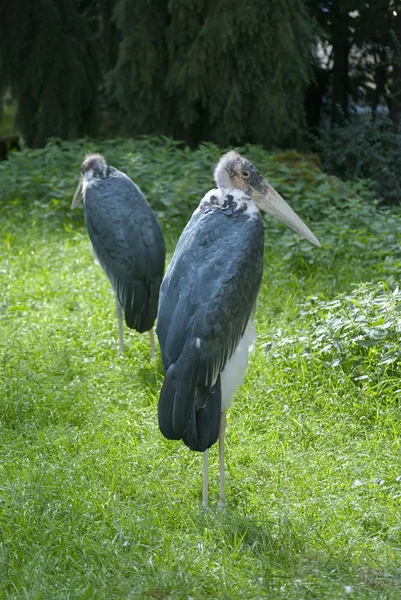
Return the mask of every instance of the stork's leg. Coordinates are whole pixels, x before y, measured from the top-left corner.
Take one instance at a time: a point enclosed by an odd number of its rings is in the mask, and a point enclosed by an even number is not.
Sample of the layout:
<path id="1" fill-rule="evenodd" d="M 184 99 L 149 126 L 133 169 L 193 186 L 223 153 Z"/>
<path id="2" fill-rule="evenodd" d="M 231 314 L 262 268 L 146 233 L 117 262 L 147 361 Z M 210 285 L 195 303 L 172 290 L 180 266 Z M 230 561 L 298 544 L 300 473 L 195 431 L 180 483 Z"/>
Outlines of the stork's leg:
<path id="1" fill-rule="evenodd" d="M 150 349 L 151 358 L 154 358 L 155 354 L 155 345 L 153 328 L 149 330 Z"/>
<path id="2" fill-rule="evenodd" d="M 225 505 L 225 485 L 224 487 L 225 479 L 224 454 L 224 441 L 226 425 L 226 412 L 222 412 L 221 415 L 220 427 L 219 438 L 219 456 L 220 478 L 220 497 L 218 505 L 219 508 L 223 508 Z"/>
<path id="3" fill-rule="evenodd" d="M 207 450 L 203 452 L 203 485 L 202 504 L 203 508 L 208 506 L 208 457 L 209 451 L 207 448 Z"/>
<path id="4" fill-rule="evenodd" d="M 123 309 L 116 295 L 115 297 L 116 313 L 118 321 L 119 346 L 119 350 L 121 355 L 125 354 L 124 353 L 124 349 L 123 328 Z"/>

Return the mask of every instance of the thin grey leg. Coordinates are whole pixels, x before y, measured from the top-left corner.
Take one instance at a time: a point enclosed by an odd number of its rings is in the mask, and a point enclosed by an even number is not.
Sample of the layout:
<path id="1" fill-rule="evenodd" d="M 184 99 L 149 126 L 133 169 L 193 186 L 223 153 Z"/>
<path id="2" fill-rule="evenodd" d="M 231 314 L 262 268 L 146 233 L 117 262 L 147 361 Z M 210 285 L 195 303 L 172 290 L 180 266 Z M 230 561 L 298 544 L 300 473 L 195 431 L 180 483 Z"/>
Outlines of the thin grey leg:
<path id="1" fill-rule="evenodd" d="M 155 345 L 153 328 L 149 330 L 150 351 L 151 358 L 154 358 L 155 354 Z"/>
<path id="2" fill-rule="evenodd" d="M 203 508 L 208 506 L 208 457 L 209 451 L 207 448 L 207 450 L 203 452 L 203 485 L 202 504 Z"/>
<path id="3" fill-rule="evenodd" d="M 225 477 L 224 454 L 224 441 L 226 426 L 226 412 L 222 412 L 221 415 L 220 427 L 219 438 L 219 456 L 220 478 L 220 499 L 218 505 L 219 508 L 223 508 L 225 505 Z"/>
<path id="4" fill-rule="evenodd" d="M 116 295 L 115 297 L 116 313 L 118 321 L 119 346 L 119 350 L 121 355 L 125 354 L 124 353 L 124 348 L 123 327 L 123 309 Z"/>

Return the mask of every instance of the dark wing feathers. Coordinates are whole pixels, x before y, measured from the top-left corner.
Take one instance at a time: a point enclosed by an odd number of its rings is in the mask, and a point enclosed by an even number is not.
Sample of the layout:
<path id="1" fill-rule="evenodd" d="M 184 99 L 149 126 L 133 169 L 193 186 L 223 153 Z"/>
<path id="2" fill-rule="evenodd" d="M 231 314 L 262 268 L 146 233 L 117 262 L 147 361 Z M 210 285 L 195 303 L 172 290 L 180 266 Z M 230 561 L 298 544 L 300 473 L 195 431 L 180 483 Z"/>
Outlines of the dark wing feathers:
<path id="1" fill-rule="evenodd" d="M 163 275 L 165 258 L 165 248 L 163 236 L 160 226 L 150 206 L 139 188 L 130 179 L 116 170 L 117 175 L 96 182 L 85 190 L 85 215 L 87 228 L 96 256 L 109 279 L 114 290 L 124 310 L 127 325 L 142 332 L 152 328 L 157 312 L 159 290 Z"/>
<path id="2" fill-rule="evenodd" d="M 204 450 L 217 440 L 221 406 L 220 374 L 237 347 L 244 333 L 258 294 L 263 270 L 263 224 L 259 215 L 251 217 L 240 212 L 228 217 L 217 209 L 205 209 L 199 208 L 194 214 L 181 236 L 171 263 L 161 287 L 157 328 L 165 372 L 165 380 L 159 402 L 159 422 L 162 433 L 168 438 L 177 439 L 182 438 L 189 447 L 196 450 Z"/>

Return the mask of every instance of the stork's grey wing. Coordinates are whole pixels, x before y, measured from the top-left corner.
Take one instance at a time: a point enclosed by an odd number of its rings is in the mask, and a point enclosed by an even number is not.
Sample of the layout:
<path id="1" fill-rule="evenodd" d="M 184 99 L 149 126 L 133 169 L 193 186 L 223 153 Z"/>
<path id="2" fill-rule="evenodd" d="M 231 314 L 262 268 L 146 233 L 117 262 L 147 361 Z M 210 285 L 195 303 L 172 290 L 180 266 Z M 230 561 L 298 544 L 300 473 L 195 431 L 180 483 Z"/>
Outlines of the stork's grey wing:
<path id="1" fill-rule="evenodd" d="M 163 235 L 159 224 L 151 208 L 138 186 L 122 173 L 116 171 L 117 175 L 109 177 L 86 189 L 85 194 L 85 215 L 87 228 L 96 256 L 108 277 L 124 310 L 127 325 L 141 332 L 150 329 L 153 325 L 157 312 L 159 290 L 164 271 L 165 255 L 165 247 Z"/>
<path id="2" fill-rule="evenodd" d="M 159 402 L 159 422 L 163 435 L 173 439 L 181 439 L 194 450 L 204 450 L 217 440 L 220 417 L 220 374 L 241 340 L 255 304 L 260 285 L 263 268 L 263 224 L 258 212 L 250 216 L 244 212 L 229 216 L 216 209 L 197 209 L 182 235 L 161 288 L 157 329 L 165 372 L 165 380 Z"/>

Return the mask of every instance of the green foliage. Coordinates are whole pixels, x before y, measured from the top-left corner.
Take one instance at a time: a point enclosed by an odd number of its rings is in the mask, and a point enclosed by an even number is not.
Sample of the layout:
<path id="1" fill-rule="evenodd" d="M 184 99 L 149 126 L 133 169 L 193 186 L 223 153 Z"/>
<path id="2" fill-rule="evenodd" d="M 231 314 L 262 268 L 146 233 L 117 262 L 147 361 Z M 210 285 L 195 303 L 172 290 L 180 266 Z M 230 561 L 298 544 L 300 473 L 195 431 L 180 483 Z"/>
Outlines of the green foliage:
<path id="1" fill-rule="evenodd" d="M 304 142 L 304 104 L 310 127 L 318 128 L 323 101 L 330 91 L 334 120 L 339 119 L 337 104 L 342 108 L 341 118 L 348 115 L 349 97 L 358 102 L 362 96 L 376 114 L 379 104 L 386 99 L 393 122 L 399 121 L 401 19 L 398 0 L 342 0 L 338 2 L 298 0 L 249 0 L 245 6 L 240 2 L 200 0 L 39 0 L 34 3 L 6 0 L 0 4 L 0 118 L 5 97 L 10 93 L 17 106 L 16 124 L 29 146 L 42 146 L 52 135 L 71 140 L 83 135 L 168 135 L 195 148 L 201 141 L 212 141 L 221 145 L 250 142 L 269 147 L 302 147 Z M 319 49 L 331 47 L 332 69 L 323 68 Z M 349 60 L 351 50 L 358 55 L 358 61 Z"/>
<path id="2" fill-rule="evenodd" d="M 203 143 L 195 152 L 170 139 L 143 136 L 137 139 L 119 139 L 100 141 L 83 139 L 72 142 L 53 139 L 41 150 L 28 149 L 11 155 L 9 161 L 0 164 L 0 202 L 4 205 L 10 203 L 23 205 L 25 210 L 41 208 L 47 211 L 63 212 L 68 209 L 78 181 L 80 167 L 86 152 L 102 152 L 108 163 L 124 171 L 137 182 L 147 196 L 153 208 L 168 220 L 180 226 L 186 222 L 206 190 L 213 187 L 212 171 L 222 152 L 215 144 Z M 271 154 L 259 146 L 247 145 L 236 149 L 248 155 L 284 197 L 290 199 L 294 207 L 312 220 L 321 220 L 331 215 L 334 209 L 348 206 L 349 200 L 372 199 L 373 195 L 368 185 L 362 182 L 346 184 L 321 172 L 317 157 L 304 155 L 294 152 Z M 369 207 L 360 209 L 369 211 Z"/>
<path id="3" fill-rule="evenodd" d="M 16 123 L 28 146 L 42 146 L 48 137 L 57 136 L 68 138 L 94 132 L 96 123 L 96 92 L 98 71 L 89 29 L 78 11 L 78 2 L 69 0 L 39 0 L 33 3 L 27 3 L 20 0 L 4 0 L 0 6 L 0 92 L 10 89 L 17 102 Z"/>
<path id="4" fill-rule="evenodd" d="M 245 381 L 229 413 L 227 437 L 227 510 L 218 513 L 217 448 L 210 450 L 210 510 L 200 510 L 202 458 L 178 443 L 165 440 L 158 431 L 156 406 L 163 375 L 160 357 L 151 362 L 147 337 L 127 331 L 126 358 L 119 358 L 113 298 L 107 278 L 93 261 L 81 211 L 68 210 L 84 151 L 101 150 L 112 164 L 127 171 L 144 189 L 161 216 L 171 258 L 175 241 L 194 206 L 211 186 L 212 167 L 222 150 L 206 144 L 193 153 L 166 139 L 145 138 L 138 140 L 51 142 L 42 150 L 21 152 L 0 166 L 0 327 L 2 332 L 0 350 L 0 597 L 10 600 L 118 599 L 209 600 L 344 598 L 399 600 L 401 587 L 400 570 L 401 426 L 399 417 L 401 356 L 398 348 L 401 294 L 396 287 L 401 269 L 401 217 L 398 209 L 378 210 L 367 183 L 346 184 L 321 172 L 315 159 L 292 152 L 272 155 L 253 145 L 243 149 L 319 236 L 323 248 L 316 249 L 272 219 L 266 218 L 265 270 L 256 317 L 258 336 Z"/>
<path id="5" fill-rule="evenodd" d="M 375 122 L 363 119 L 341 127 L 336 127 L 328 132 L 322 134 L 322 139 L 316 143 L 324 167 L 327 171 L 345 179 L 369 178 L 373 181 L 376 194 L 390 203 L 399 203 L 401 198 L 401 187 L 399 175 L 401 168 L 401 133 L 389 120 L 379 120 Z"/>
<path id="6" fill-rule="evenodd" d="M 26 213 L 36 214 L 39 209 L 46 218 L 56 215 L 63 219 L 70 206 L 80 175 L 79 170 L 85 154 L 89 152 L 102 152 L 108 163 L 124 171 L 141 187 L 159 218 L 164 219 L 166 228 L 176 230 L 177 225 L 183 227 L 192 209 L 196 207 L 205 189 L 212 188 L 212 167 L 220 155 L 220 150 L 214 145 L 203 144 L 196 152 L 192 153 L 187 149 L 180 149 L 180 144 L 166 138 L 143 138 L 137 140 L 119 139 L 100 142 L 85 139 L 74 142 L 51 140 L 42 150 L 27 150 L 12 154 L 7 162 L 0 163 L 0 203 L 9 210 L 15 210 L 20 205 Z M 82 221 L 82 210 L 70 213 L 73 219 Z"/>
<path id="7" fill-rule="evenodd" d="M 170 98 L 165 94 L 164 86 L 167 69 L 167 60 L 164 39 L 168 23 L 167 4 L 156 0 L 137 0 L 133 2 L 117 2 L 115 9 L 115 18 L 116 24 L 122 35 L 118 53 L 117 63 L 106 79 L 110 98 L 114 100 L 122 112 L 124 135 L 149 133 L 159 135 L 167 131 L 170 114 Z"/>
<path id="8" fill-rule="evenodd" d="M 301 0 L 288 0 L 279 3 L 270 1 L 253 0 L 245 5 L 224 0 L 222 2 L 175 0 L 168 2 L 119 0 L 115 9 L 116 21 L 122 37 L 117 65 L 109 76 L 109 91 L 116 99 L 124 115 L 124 132 L 132 135 L 145 134 L 163 134 L 182 139 L 193 146 L 206 139 L 221 144 L 241 143 L 245 140 L 269 146 L 295 141 L 299 127 L 303 124 L 303 91 L 311 76 L 309 61 L 312 41 L 313 27 Z"/>
<path id="9" fill-rule="evenodd" d="M 379 383 L 388 373 L 395 377 L 401 377 L 401 351 L 399 341 L 401 317 L 401 293 L 398 287 L 393 291 L 386 288 L 383 284 L 369 283 L 356 286 L 354 290 L 347 293 L 337 295 L 333 300 L 311 297 L 300 307 L 299 316 L 294 323 L 294 331 L 292 337 L 282 337 L 279 332 L 275 332 L 276 340 L 266 343 L 266 347 L 274 358 L 281 357 L 296 356 L 300 351 L 305 360 L 312 360 L 342 369 L 358 384 L 364 381 Z M 314 323 L 314 328 L 310 328 L 311 319 Z"/>

